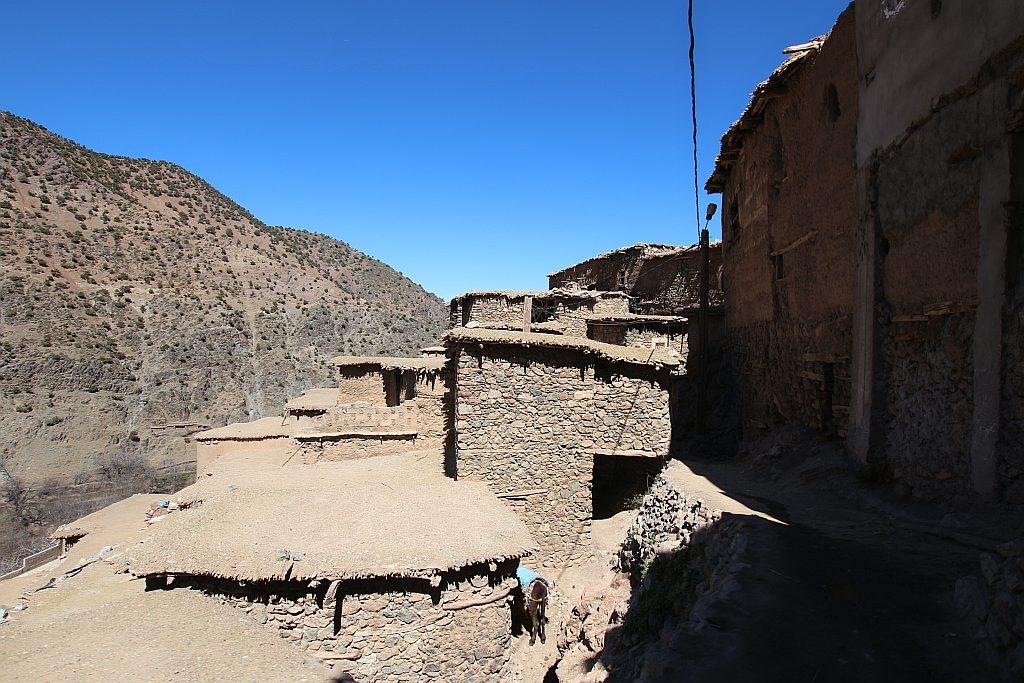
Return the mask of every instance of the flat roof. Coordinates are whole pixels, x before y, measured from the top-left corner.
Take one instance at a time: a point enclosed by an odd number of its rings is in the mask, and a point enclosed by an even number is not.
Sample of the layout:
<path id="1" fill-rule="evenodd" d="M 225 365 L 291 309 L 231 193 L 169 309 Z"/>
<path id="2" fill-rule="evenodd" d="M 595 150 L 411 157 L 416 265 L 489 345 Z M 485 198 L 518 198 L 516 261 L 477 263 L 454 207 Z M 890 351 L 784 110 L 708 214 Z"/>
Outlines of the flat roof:
<path id="1" fill-rule="evenodd" d="M 608 291 L 577 289 L 557 288 L 552 290 L 536 291 L 482 290 L 473 290 L 465 292 L 453 298 L 453 302 L 469 297 L 499 297 L 511 299 L 520 299 L 528 296 L 538 299 L 563 299 L 596 300 L 604 298 L 628 298 L 628 294 L 620 291 Z"/>
<path id="2" fill-rule="evenodd" d="M 473 344 L 495 344 L 528 347 L 535 346 L 539 347 L 563 349 L 599 357 L 611 361 L 653 366 L 676 367 L 680 365 L 680 359 L 663 348 L 645 349 L 615 345 L 594 341 L 586 338 L 538 333 L 529 333 L 478 328 L 455 328 L 447 333 L 446 337 L 449 341 L 466 345 Z"/>
<path id="3" fill-rule="evenodd" d="M 194 434 L 192 438 L 198 441 L 215 440 L 256 440 L 260 439 L 290 436 L 293 430 L 293 425 L 285 425 L 283 416 L 275 416 L 258 419 L 254 421 L 233 423 L 225 426 L 208 430 Z"/>
<path id="4" fill-rule="evenodd" d="M 285 409 L 289 411 L 324 411 L 338 404 L 339 396 L 339 388 L 316 388 L 308 390 L 300 395 L 288 401 L 285 405 Z"/>
<path id="5" fill-rule="evenodd" d="M 211 475 L 171 497 L 189 506 L 168 516 L 147 540 L 126 549 L 130 571 L 137 576 L 161 574 L 203 575 L 241 580 L 272 580 L 351 579 L 375 577 L 425 577 L 479 563 L 520 558 L 535 548 L 525 524 L 482 483 L 451 480 L 409 456 L 388 456 L 351 461 L 287 467 L 221 459 L 210 468 Z M 279 559 L 285 552 L 299 554 L 301 559 Z"/>
<path id="6" fill-rule="evenodd" d="M 690 319 L 684 316 L 652 315 L 634 314 L 628 313 L 626 314 L 592 315 L 587 317 L 587 322 L 602 323 L 635 323 L 639 324 L 648 323 L 662 323 L 669 324 L 676 323 L 680 324 L 685 323 Z"/>
<path id="7" fill-rule="evenodd" d="M 332 364 L 339 367 L 373 366 L 383 370 L 414 370 L 437 371 L 444 367 L 445 359 L 438 357 L 417 357 L 413 358 L 374 356 L 338 356 L 331 359 Z"/>

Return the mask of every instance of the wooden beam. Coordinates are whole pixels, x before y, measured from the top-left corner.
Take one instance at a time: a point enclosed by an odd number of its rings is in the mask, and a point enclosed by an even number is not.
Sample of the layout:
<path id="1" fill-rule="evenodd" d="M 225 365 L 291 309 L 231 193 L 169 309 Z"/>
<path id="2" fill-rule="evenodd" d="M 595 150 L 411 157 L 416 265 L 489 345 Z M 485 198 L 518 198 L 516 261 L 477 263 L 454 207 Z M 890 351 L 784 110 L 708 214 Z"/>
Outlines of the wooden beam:
<path id="1" fill-rule="evenodd" d="M 539 489 L 535 489 L 509 492 L 505 493 L 497 494 L 496 497 L 504 499 L 512 499 L 525 498 L 531 496 L 543 494 L 548 492 L 548 488 L 541 488 Z"/>
<path id="2" fill-rule="evenodd" d="M 817 234 L 817 230 L 812 230 L 786 246 L 772 252 L 770 255 L 774 257 L 790 251 L 814 238 Z"/>

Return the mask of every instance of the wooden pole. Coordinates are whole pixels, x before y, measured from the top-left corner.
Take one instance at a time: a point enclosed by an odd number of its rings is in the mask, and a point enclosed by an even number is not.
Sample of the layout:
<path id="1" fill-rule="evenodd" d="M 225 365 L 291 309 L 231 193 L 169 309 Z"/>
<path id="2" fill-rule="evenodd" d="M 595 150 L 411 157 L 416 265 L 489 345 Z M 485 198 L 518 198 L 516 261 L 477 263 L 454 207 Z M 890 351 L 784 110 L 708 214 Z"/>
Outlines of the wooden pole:
<path id="1" fill-rule="evenodd" d="M 531 332 L 533 297 L 527 295 L 524 299 L 523 313 L 522 326 L 523 332 Z"/>
<path id="2" fill-rule="evenodd" d="M 699 432 L 706 432 L 708 407 L 708 356 L 709 334 L 709 280 L 710 274 L 709 245 L 709 231 L 705 227 L 700 234 L 700 248 L 701 268 L 699 321 L 698 386 L 697 427 Z"/>

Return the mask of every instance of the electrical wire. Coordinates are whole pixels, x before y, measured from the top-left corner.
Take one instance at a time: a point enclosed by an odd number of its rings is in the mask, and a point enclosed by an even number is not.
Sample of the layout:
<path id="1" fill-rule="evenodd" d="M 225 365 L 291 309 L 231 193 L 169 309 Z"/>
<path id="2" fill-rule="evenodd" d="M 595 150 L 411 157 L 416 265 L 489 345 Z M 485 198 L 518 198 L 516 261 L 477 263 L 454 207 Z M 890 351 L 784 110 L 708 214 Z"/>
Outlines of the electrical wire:
<path id="1" fill-rule="evenodd" d="M 695 66 L 695 37 L 693 15 L 694 0 L 689 0 L 688 5 L 689 53 L 692 136 L 693 174 L 695 205 L 695 225 L 699 243 L 701 236 L 701 228 L 698 157 L 698 133 Z"/>

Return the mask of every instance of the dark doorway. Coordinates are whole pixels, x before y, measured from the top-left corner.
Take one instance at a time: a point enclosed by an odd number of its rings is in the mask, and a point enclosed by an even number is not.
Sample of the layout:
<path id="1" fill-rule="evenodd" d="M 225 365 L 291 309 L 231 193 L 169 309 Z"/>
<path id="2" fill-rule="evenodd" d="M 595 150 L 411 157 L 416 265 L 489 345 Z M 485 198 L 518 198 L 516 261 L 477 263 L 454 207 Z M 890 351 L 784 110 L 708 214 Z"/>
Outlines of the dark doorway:
<path id="1" fill-rule="evenodd" d="M 631 455 L 618 455 L 607 453 L 599 453 L 594 456 L 592 498 L 594 519 L 607 519 L 625 510 L 638 508 L 641 500 L 654 478 L 663 468 L 664 461 L 660 458 Z"/>

